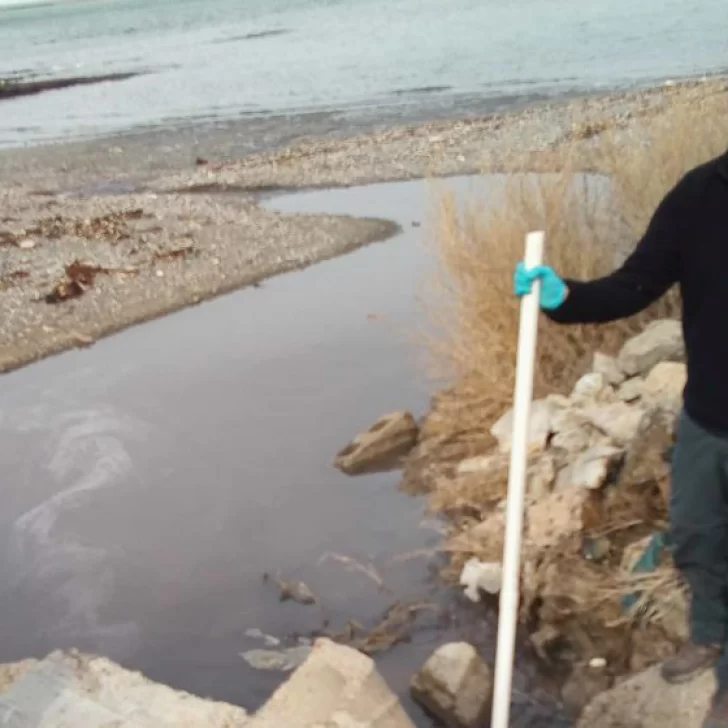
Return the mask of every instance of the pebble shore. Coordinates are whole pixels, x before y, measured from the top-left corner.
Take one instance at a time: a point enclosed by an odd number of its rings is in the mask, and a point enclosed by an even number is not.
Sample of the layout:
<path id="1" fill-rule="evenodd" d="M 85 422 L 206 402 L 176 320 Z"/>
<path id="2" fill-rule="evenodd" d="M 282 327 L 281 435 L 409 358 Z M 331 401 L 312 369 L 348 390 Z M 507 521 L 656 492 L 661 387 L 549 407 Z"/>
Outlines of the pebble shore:
<path id="1" fill-rule="evenodd" d="M 349 138 L 309 138 L 286 148 L 235 159 L 230 151 L 239 148 L 240 129 L 211 131 L 207 141 L 210 161 L 195 158 L 206 132 L 169 132 L 161 145 L 159 133 L 2 151 L 0 157 L 0 371 L 7 371 L 68 348 L 89 345 L 104 335 L 287 271 L 294 270 L 391 236 L 397 226 L 384 220 L 364 220 L 327 216 L 282 216 L 257 205 L 260 195 L 310 187 L 333 187 L 459 174 L 558 169 L 567 154 L 588 157 L 590 146 L 603 130 L 616 129 L 625 143 L 640 143 L 641 128 L 672 105 L 728 94 L 727 78 L 712 78 L 660 87 L 652 90 L 573 100 L 480 119 L 402 127 Z"/>

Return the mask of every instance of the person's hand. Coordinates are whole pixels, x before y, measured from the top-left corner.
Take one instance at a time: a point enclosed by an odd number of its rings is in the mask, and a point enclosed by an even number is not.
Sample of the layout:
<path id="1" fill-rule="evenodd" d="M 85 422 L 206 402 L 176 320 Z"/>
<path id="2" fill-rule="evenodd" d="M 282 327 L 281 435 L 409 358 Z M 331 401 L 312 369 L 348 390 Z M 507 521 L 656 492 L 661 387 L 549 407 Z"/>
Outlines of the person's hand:
<path id="1" fill-rule="evenodd" d="M 521 262 L 517 265 L 514 277 L 514 292 L 519 297 L 527 295 L 531 292 L 533 284 L 537 279 L 541 282 L 539 299 L 540 307 L 545 310 L 553 310 L 561 306 L 568 294 L 568 287 L 553 269 L 547 266 L 540 266 L 530 269 L 526 269 L 525 264 Z"/>

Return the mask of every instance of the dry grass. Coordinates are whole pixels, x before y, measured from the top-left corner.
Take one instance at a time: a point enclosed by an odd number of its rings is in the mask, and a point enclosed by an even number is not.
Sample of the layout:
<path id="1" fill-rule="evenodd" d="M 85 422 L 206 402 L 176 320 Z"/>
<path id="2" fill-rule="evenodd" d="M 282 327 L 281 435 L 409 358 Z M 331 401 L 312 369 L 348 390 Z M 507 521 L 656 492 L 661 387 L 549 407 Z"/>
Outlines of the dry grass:
<path id="1" fill-rule="evenodd" d="M 526 232 L 536 229 L 546 230 L 546 261 L 563 275 L 588 280 L 610 272 L 639 239 L 661 198 L 688 169 L 723 152 L 728 144 L 728 105 L 722 96 L 706 100 L 705 105 L 674 108 L 649 122 L 651 126 L 624 139 L 624 132 L 604 133 L 594 140 L 589 168 L 606 171 L 606 175 L 585 177 L 567 160 L 561 173 L 547 176 L 517 175 L 510 180 L 498 205 L 475 199 L 458 205 L 452 195 L 441 194 L 435 214 L 434 240 L 438 266 L 428 288 L 427 311 L 433 330 L 428 333 L 431 374 L 455 385 L 439 396 L 427 434 L 446 441 L 460 437 L 463 455 L 480 452 L 489 444 L 488 429 L 493 420 L 511 405 L 520 308 L 512 290 L 513 269 L 522 256 Z M 644 312 L 627 320 L 599 326 L 561 326 L 542 320 L 534 395 L 568 390 L 588 366 L 595 351 L 613 352 L 654 317 L 679 316 L 679 300 L 674 292 Z M 635 135 L 645 140 L 642 146 L 635 144 Z"/>

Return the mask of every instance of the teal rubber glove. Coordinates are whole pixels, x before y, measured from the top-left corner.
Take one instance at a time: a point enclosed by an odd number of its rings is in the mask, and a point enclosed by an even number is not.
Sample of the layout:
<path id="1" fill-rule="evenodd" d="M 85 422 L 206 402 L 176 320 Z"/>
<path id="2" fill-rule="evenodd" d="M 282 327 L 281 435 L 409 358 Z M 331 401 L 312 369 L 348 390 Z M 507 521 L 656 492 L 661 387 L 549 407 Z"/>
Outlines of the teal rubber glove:
<path id="1" fill-rule="evenodd" d="M 540 266 L 530 269 L 526 269 L 525 264 L 521 262 L 517 265 L 514 277 L 514 293 L 519 297 L 527 295 L 531 292 L 533 284 L 537 279 L 541 281 L 539 302 L 542 309 L 547 310 L 554 310 L 560 307 L 568 295 L 568 287 L 553 269 L 547 266 Z"/>

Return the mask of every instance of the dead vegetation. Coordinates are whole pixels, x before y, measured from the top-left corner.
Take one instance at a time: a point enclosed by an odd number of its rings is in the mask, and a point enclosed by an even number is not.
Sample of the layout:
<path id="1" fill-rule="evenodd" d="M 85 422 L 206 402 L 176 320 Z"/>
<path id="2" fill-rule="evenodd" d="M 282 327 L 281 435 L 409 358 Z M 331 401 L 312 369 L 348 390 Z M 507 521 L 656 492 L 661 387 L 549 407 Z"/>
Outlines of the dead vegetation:
<path id="1" fill-rule="evenodd" d="M 29 228 L 15 231 L 11 230 L 0 230 L 0 245 L 6 245 L 20 247 L 34 247 L 35 243 L 34 238 L 40 238 L 50 240 L 57 240 L 67 237 L 72 237 L 116 243 L 130 239 L 131 231 L 128 222 L 141 219 L 148 216 L 141 208 L 114 212 L 105 215 L 89 219 L 79 219 L 58 215 L 40 219 L 35 225 Z"/>
<path id="2" fill-rule="evenodd" d="M 640 237 L 662 197 L 689 169 L 725 151 L 728 137 L 728 96 L 706 98 L 704 105 L 679 106 L 653 119 L 646 132 L 646 144 L 635 147 L 617 131 L 601 133 L 588 162 L 566 163 L 561 173 L 549 175 L 514 175 L 497 204 L 474 198 L 459 206 L 451 195 L 442 195 L 435 213 L 434 247 L 438 262 L 426 296 L 428 364 L 434 380 L 452 384 L 438 394 L 422 432 L 443 461 L 481 453 L 490 445 L 489 426 L 508 407 L 513 394 L 519 313 L 519 305 L 512 291 L 513 268 L 523 255 L 525 233 L 538 228 L 546 231 L 546 262 L 565 276 L 588 280 L 608 273 L 625 257 Z M 628 320 L 600 326 L 559 326 L 542 319 L 535 379 L 535 396 L 567 391 L 587 368 L 595 350 L 612 353 L 653 318 L 680 316 L 679 299 L 675 291 L 644 312 Z M 598 170 L 600 174 L 585 176 L 582 169 Z"/>
<path id="3" fill-rule="evenodd" d="M 539 228 L 546 231 L 546 262 L 567 278 L 590 279 L 610 273 L 635 245 L 664 195 L 688 170 L 725 152 L 728 138 L 728 98 L 724 95 L 695 105 L 677 107 L 651 120 L 644 145 L 638 146 L 619 129 L 585 129 L 576 136 L 589 139 L 593 150 L 587 163 L 566 164 L 561 172 L 546 176 L 520 175 L 510 180 L 498 202 L 477 200 L 458 205 L 452 196 L 440 196 L 433 241 L 438 264 L 427 296 L 429 365 L 434 379 L 447 385 L 434 399 L 422 427 L 418 445 L 409 461 L 404 483 L 408 489 L 429 492 L 431 510 L 446 516 L 450 526 L 448 575 L 454 578 L 472 555 L 484 561 L 500 561 L 503 546 L 502 501 L 507 491 L 508 457 L 487 472 L 469 472 L 459 467 L 465 459 L 491 454 L 495 445 L 489 428 L 512 405 L 520 305 L 512 292 L 512 273 L 522 255 L 526 232 Z M 644 554 L 650 538 L 666 529 L 667 515 L 663 470 L 658 468 L 639 490 L 611 486 L 589 497 L 580 509 L 580 528 L 537 553 L 524 553 L 523 621 L 534 629 L 533 645 L 542 657 L 566 664 L 582 664 L 595 656 L 607 659 L 612 677 L 641 668 L 659 658 L 685 636 L 686 590 L 666 553 L 646 572 L 634 568 L 635 553 Z M 680 318 L 680 297 L 675 291 L 632 319 L 599 326 L 557 326 L 542 317 L 535 377 L 535 398 L 568 393 L 591 365 L 596 351 L 612 355 L 654 318 Z"/>

